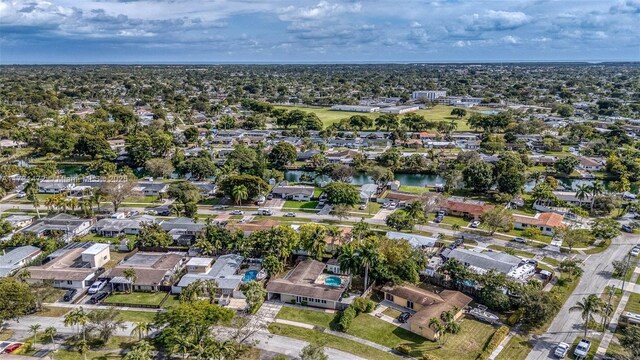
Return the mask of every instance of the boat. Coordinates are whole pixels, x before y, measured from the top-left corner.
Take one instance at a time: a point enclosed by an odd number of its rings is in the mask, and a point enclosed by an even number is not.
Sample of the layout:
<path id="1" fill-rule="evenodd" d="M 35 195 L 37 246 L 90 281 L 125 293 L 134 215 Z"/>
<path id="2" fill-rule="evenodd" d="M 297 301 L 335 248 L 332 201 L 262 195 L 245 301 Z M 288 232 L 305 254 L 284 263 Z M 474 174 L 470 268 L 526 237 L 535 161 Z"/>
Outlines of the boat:
<path id="1" fill-rule="evenodd" d="M 491 312 L 487 311 L 487 307 L 483 305 L 477 305 L 477 307 L 472 309 L 468 311 L 468 314 L 472 316 L 478 320 L 492 324 L 499 324 L 500 322 L 499 317 Z"/>
<path id="2" fill-rule="evenodd" d="M 267 274 L 265 270 L 263 269 L 261 269 L 256 275 L 256 279 L 258 280 L 262 280 L 262 279 L 266 278 Z"/>

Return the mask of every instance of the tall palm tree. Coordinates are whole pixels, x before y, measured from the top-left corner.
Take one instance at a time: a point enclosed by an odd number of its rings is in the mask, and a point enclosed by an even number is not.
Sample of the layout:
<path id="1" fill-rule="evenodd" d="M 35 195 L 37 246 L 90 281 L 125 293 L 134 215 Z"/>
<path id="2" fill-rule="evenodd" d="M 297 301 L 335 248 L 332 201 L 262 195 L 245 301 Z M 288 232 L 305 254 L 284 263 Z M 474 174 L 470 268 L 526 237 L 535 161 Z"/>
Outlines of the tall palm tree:
<path id="1" fill-rule="evenodd" d="M 588 330 L 588 325 L 590 321 L 595 321 L 593 314 L 600 314 L 604 306 L 604 302 L 595 294 L 591 294 L 584 298 L 569 309 L 570 312 L 574 312 L 578 311 L 581 312 L 581 318 L 585 321 L 584 330 L 584 336 L 586 339 Z"/>
<path id="2" fill-rule="evenodd" d="M 239 186 L 235 186 L 232 190 L 232 195 L 237 205 L 240 205 L 242 201 L 247 199 L 248 197 L 248 189 L 243 185 L 237 185 Z"/>
<path id="3" fill-rule="evenodd" d="M 104 194 L 102 190 L 100 189 L 95 189 L 97 190 L 93 190 L 92 194 L 90 195 L 90 199 L 91 203 L 95 203 L 97 208 L 99 208 L 100 204 L 104 199 Z"/>
<path id="4" fill-rule="evenodd" d="M 51 341 L 53 345 L 53 350 L 55 353 L 56 347 L 55 337 L 57 333 L 57 329 L 55 327 L 51 326 L 45 329 L 43 334 L 44 336 L 49 338 Z"/>
<path id="5" fill-rule="evenodd" d="M 592 197 L 591 201 L 590 212 L 593 213 L 593 210 L 596 196 L 599 195 L 603 194 L 605 190 L 603 183 L 599 181 L 595 181 L 590 187 L 590 193 Z"/>
<path id="6" fill-rule="evenodd" d="M 38 191 L 38 186 L 36 181 L 34 180 L 29 180 L 24 189 L 28 199 L 31 201 L 33 206 L 36 211 L 38 219 L 40 218 L 39 207 L 40 203 L 40 199 L 37 197 Z"/>
<path id="7" fill-rule="evenodd" d="M 34 345 L 37 344 L 37 339 L 38 331 L 40 330 L 41 326 L 40 324 L 34 324 L 30 326 L 30 330 L 33 334 L 34 339 L 33 343 Z"/>
<path id="8" fill-rule="evenodd" d="M 341 247 L 339 251 L 338 260 L 340 267 L 341 271 L 351 274 L 359 271 L 360 265 L 358 254 L 353 244 L 349 243 Z"/>
<path id="9" fill-rule="evenodd" d="M 369 273 L 370 268 L 374 266 L 378 260 L 378 250 L 374 242 L 370 241 L 359 248 L 359 257 L 361 265 L 365 272 L 364 277 L 364 287 L 365 291 L 368 287 Z"/>
<path id="10" fill-rule="evenodd" d="M 123 274 L 125 278 L 129 283 L 129 292 L 132 292 L 133 283 L 136 281 L 137 277 L 135 269 L 131 268 L 128 268 L 123 270 Z"/>
<path id="11" fill-rule="evenodd" d="M 148 334 L 152 328 L 151 323 L 150 323 L 142 321 L 141 322 L 137 322 L 132 330 L 131 335 L 137 334 L 138 338 L 140 342 L 144 337 L 148 336 Z"/>
<path id="12" fill-rule="evenodd" d="M 49 212 L 52 212 L 57 203 L 55 196 L 50 196 L 45 199 L 44 204 L 49 210 Z"/>
<path id="13" fill-rule="evenodd" d="M 74 197 L 71 198 L 66 201 L 69 208 L 70 208 L 73 213 L 77 207 L 78 209 L 79 203 L 79 202 L 78 198 Z"/>
<path id="14" fill-rule="evenodd" d="M 86 360 L 87 360 L 87 353 L 89 350 L 89 346 L 87 341 L 85 339 L 82 340 L 76 343 L 77 348 L 79 352 L 83 355 L 83 359 Z"/>
<path id="15" fill-rule="evenodd" d="M 585 184 L 581 184 L 576 187 L 576 193 L 575 197 L 582 202 L 585 199 L 589 197 L 591 193 L 591 189 L 589 185 Z"/>

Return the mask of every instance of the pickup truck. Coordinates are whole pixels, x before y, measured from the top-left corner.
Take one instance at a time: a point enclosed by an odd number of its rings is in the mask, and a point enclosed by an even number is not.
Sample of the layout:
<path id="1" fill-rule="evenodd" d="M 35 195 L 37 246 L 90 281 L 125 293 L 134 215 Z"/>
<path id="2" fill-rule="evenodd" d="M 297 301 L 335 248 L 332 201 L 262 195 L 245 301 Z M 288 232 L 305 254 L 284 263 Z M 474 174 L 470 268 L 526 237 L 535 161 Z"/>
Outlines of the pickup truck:
<path id="1" fill-rule="evenodd" d="M 577 345 L 574 351 L 574 356 L 579 359 L 583 359 L 586 358 L 591 346 L 591 342 L 590 341 L 585 339 L 581 339 L 579 343 Z"/>
<path id="2" fill-rule="evenodd" d="M 568 343 L 560 342 L 556 347 L 555 352 L 554 350 L 554 355 L 556 358 L 563 359 L 565 358 L 568 352 L 570 347 Z"/>

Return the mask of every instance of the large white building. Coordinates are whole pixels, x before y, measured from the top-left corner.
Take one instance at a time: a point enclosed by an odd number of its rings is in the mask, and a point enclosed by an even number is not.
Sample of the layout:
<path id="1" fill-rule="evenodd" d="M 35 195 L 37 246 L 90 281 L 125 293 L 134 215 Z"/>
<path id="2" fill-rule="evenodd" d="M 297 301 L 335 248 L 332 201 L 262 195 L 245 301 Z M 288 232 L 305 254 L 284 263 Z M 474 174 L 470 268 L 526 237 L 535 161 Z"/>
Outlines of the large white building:
<path id="1" fill-rule="evenodd" d="M 364 113 L 371 113 L 379 111 L 381 109 L 378 107 L 373 106 L 353 105 L 335 105 L 331 107 L 331 110 L 336 111 L 361 112 Z"/>
<path id="2" fill-rule="evenodd" d="M 380 110 L 381 113 L 396 114 L 404 114 L 406 113 L 418 111 L 420 109 L 419 106 L 394 106 L 390 107 L 382 108 Z"/>
<path id="3" fill-rule="evenodd" d="M 446 91 L 414 91 L 412 94 L 412 99 L 416 99 L 425 98 L 429 100 L 434 100 L 438 98 L 444 97 L 448 96 L 447 95 Z"/>

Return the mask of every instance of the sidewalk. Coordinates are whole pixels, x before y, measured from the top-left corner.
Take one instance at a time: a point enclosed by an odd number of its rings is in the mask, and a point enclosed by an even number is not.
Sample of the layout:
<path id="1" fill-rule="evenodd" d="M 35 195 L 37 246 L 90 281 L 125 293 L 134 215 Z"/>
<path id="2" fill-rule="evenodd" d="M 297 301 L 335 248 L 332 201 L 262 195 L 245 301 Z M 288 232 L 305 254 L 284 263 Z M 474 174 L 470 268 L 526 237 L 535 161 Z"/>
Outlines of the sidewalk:
<path id="1" fill-rule="evenodd" d="M 618 320 L 620 315 L 624 310 L 630 298 L 631 292 L 639 292 L 640 288 L 635 284 L 640 274 L 640 267 L 636 267 L 632 276 L 625 286 L 625 288 L 620 302 L 611 317 L 611 321 L 598 347 L 595 358 L 600 359 L 604 356 L 610 343 L 613 339 L 613 335 L 618 325 Z M 621 282 L 618 281 L 617 289 L 621 286 Z"/>

